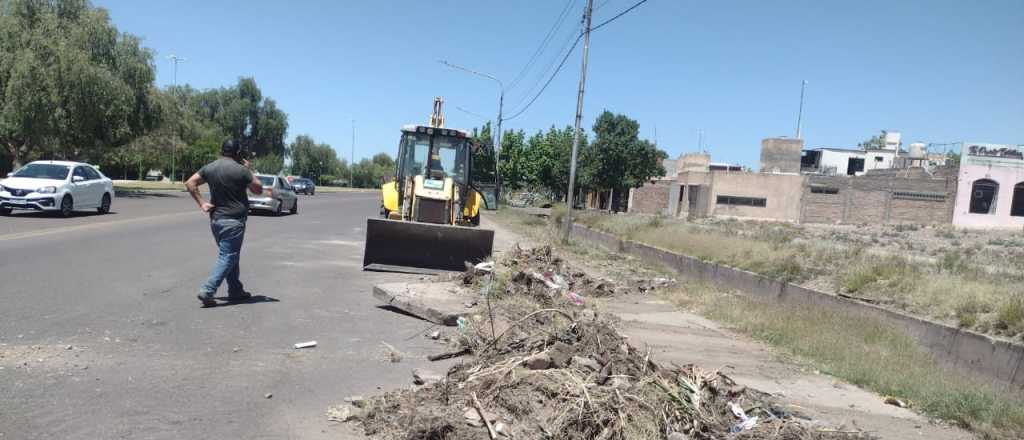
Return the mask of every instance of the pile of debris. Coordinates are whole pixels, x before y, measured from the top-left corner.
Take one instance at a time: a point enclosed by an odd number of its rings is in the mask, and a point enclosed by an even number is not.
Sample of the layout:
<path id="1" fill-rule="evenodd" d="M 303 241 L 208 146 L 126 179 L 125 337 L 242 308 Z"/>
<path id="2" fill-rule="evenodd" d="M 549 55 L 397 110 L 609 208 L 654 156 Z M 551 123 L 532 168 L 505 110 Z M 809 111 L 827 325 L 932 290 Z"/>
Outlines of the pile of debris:
<path id="1" fill-rule="evenodd" d="M 632 347 L 616 329 L 616 318 L 572 301 L 572 292 L 584 297 L 615 294 L 618 289 L 608 281 L 592 279 L 569 268 L 546 248 L 517 251 L 494 267 L 475 268 L 465 276 L 474 287 L 495 277 L 506 279 L 503 299 L 496 299 L 490 316 L 471 315 L 461 320 L 449 339 L 457 350 L 430 359 L 472 354 L 441 375 L 416 370 L 412 387 L 369 398 L 354 398 L 328 412 L 329 419 L 361 424 L 365 434 L 382 439 L 672 439 L 870 439 L 862 432 L 827 429 L 796 418 L 779 408 L 770 395 L 738 385 L 727 376 L 695 366 L 664 366 L 654 362 L 649 352 Z M 479 279 L 490 271 L 486 281 Z"/>
<path id="2" fill-rule="evenodd" d="M 644 294 L 676 285 L 676 279 L 655 277 L 651 278 L 634 278 L 616 282 L 607 278 L 592 278 L 583 271 L 572 267 L 561 258 L 554 255 L 550 246 L 523 249 L 516 245 L 507 257 L 500 261 L 497 270 L 510 274 L 510 279 L 504 285 L 504 294 L 515 296 L 528 296 L 545 305 L 552 305 L 560 296 L 578 305 L 582 305 L 585 298 L 603 297 L 633 293 Z M 483 271 L 479 266 L 469 267 L 462 277 L 463 284 L 478 284 L 483 276 L 489 276 L 494 267 L 488 264 Z"/>

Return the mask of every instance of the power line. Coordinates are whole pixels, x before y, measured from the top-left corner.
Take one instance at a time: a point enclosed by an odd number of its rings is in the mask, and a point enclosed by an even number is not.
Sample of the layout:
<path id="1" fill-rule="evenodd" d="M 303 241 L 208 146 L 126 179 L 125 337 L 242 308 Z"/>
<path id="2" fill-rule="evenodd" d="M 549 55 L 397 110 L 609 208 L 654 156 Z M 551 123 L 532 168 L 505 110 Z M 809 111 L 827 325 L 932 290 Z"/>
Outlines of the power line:
<path id="1" fill-rule="evenodd" d="M 508 89 L 514 88 L 525 76 L 527 71 L 533 66 L 540 55 L 551 41 L 554 36 L 564 23 L 568 12 L 575 0 L 568 0 L 554 23 L 547 33 L 544 38 L 527 63 L 519 73 L 510 83 Z"/>
<path id="2" fill-rule="evenodd" d="M 511 116 L 504 119 L 507 120 L 513 119 L 524 113 L 543 93 L 557 75 L 575 49 L 583 35 L 584 34 L 580 34 L 562 59 L 553 73 L 544 84 L 542 88 L 538 92 L 522 109 Z"/>
<path id="3" fill-rule="evenodd" d="M 616 15 L 609 19 L 595 26 L 591 30 L 592 32 L 597 30 L 606 25 L 614 21 L 624 15 L 628 13 L 641 5 L 648 0 L 640 0 L 640 1 Z"/>
<path id="4" fill-rule="evenodd" d="M 560 71 L 584 35 L 581 32 L 577 37 L 571 48 L 566 53 L 556 69 L 548 79 L 538 93 L 521 109 L 504 120 L 511 120 L 523 114 L 543 93 Z M 640 1 L 605 21 L 591 28 L 592 32 L 614 21 L 638 7 L 648 0 L 640 0 Z"/>
<path id="5" fill-rule="evenodd" d="M 537 71 L 537 75 L 531 86 L 524 91 L 511 107 L 516 108 L 521 106 L 534 95 L 554 69 L 563 55 L 571 45 L 576 44 L 582 33 L 582 25 L 567 33 L 565 40 L 547 63 L 545 68 Z"/>
<path id="6" fill-rule="evenodd" d="M 479 118 L 483 120 L 489 120 L 489 118 L 481 115 L 477 113 L 470 111 L 458 106 L 454 106 L 456 110 L 460 111 L 466 114 Z"/>

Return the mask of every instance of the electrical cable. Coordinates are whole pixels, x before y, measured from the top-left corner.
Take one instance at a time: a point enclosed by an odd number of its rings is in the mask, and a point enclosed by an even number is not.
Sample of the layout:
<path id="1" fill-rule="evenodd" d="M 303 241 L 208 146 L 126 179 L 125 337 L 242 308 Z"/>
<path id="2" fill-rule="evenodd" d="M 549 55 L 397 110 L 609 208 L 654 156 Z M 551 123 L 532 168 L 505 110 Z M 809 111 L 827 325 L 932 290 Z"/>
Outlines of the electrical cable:
<path id="1" fill-rule="evenodd" d="M 511 120 L 523 114 L 543 93 L 560 71 L 582 38 L 582 32 L 576 39 L 572 46 L 562 59 L 558 66 L 537 94 L 523 108 L 516 112 L 511 116 L 502 120 Z M 648 0 L 640 0 L 640 1 L 612 17 L 591 28 L 591 32 L 595 31 L 608 24 L 614 21 L 635 9 Z"/>
<path id="2" fill-rule="evenodd" d="M 506 90 L 514 88 L 525 76 L 527 72 L 536 62 L 540 55 L 548 46 L 554 36 L 564 23 L 568 12 L 575 0 L 568 0 L 555 22 L 549 30 L 544 38 L 527 63 L 519 73 L 510 83 Z"/>

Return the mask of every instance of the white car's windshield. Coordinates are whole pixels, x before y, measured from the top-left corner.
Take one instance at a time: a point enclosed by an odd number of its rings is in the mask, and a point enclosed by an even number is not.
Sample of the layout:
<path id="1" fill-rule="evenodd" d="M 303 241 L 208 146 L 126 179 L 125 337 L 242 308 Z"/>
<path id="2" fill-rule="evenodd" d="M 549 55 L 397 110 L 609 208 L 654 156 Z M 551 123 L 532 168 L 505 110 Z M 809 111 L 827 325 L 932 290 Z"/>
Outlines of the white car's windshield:
<path id="1" fill-rule="evenodd" d="M 36 178 L 43 179 L 51 179 L 62 180 L 66 179 L 70 168 L 69 166 L 52 164 L 28 164 L 13 174 L 12 177 Z"/>
<path id="2" fill-rule="evenodd" d="M 258 176 L 262 186 L 267 187 L 272 187 L 274 183 L 274 177 L 266 176 Z"/>

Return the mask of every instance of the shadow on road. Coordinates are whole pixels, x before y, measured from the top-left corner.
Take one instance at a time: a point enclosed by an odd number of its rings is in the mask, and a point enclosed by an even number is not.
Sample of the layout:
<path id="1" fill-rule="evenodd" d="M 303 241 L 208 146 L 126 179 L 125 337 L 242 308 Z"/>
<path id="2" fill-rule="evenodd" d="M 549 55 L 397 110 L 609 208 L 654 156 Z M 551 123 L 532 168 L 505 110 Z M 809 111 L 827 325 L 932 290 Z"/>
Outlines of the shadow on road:
<path id="1" fill-rule="evenodd" d="M 82 217 L 100 217 L 108 215 L 117 215 L 117 211 L 111 211 L 105 214 L 101 214 L 95 211 L 89 212 L 83 212 L 76 211 L 68 218 L 61 217 L 57 211 L 16 211 L 8 215 L 2 217 L 6 219 L 41 219 L 64 220 Z"/>
<path id="2" fill-rule="evenodd" d="M 247 299 L 238 301 L 234 300 L 229 300 L 228 296 L 215 297 L 214 299 L 219 301 L 216 307 L 221 307 L 241 305 L 280 302 L 280 300 L 275 298 L 263 295 L 254 295 Z"/>
<path id="3" fill-rule="evenodd" d="M 410 313 L 406 311 L 390 305 L 380 305 L 375 307 L 379 309 L 392 312 L 399 314 L 419 320 L 426 322 L 431 322 L 417 315 Z"/>
<path id="4" fill-rule="evenodd" d="M 115 196 L 119 198 L 130 198 L 134 199 L 155 198 L 170 198 L 179 197 L 180 191 L 150 191 L 128 190 L 115 190 Z"/>

